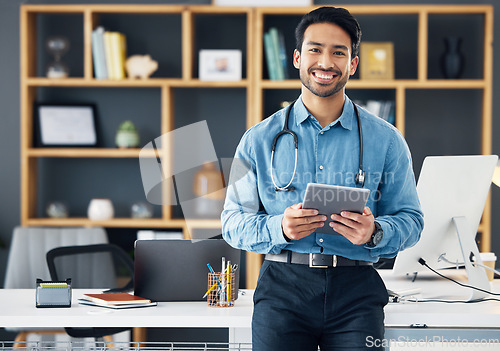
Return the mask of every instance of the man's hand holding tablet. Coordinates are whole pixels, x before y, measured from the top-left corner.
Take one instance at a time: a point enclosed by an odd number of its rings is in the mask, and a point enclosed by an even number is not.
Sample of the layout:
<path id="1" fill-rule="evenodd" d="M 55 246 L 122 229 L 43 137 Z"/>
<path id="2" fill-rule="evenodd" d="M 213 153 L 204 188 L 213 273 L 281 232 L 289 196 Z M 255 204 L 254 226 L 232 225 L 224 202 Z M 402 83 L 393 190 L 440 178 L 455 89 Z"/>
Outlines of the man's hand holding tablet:
<path id="1" fill-rule="evenodd" d="M 285 210 L 282 223 L 283 232 L 286 238 L 292 240 L 298 240 L 315 232 L 330 234 L 343 235 L 354 244 L 361 245 L 369 241 L 374 230 L 374 218 L 370 210 L 366 205 L 370 192 L 368 189 L 309 183 L 306 189 L 303 203 L 295 204 Z"/>

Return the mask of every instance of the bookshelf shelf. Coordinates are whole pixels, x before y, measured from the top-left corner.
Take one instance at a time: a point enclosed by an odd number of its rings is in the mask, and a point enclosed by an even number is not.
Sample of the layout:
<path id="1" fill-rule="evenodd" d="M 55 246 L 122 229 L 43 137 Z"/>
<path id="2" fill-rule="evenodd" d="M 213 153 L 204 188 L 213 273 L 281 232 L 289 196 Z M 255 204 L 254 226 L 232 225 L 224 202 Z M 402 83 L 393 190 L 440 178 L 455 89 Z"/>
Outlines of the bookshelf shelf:
<path id="1" fill-rule="evenodd" d="M 95 148 L 91 149 L 87 148 L 32 148 L 26 151 L 29 157 L 54 157 L 77 158 L 138 158 L 141 151 L 141 149 L 132 148 L 130 149 L 117 149 L 101 148 L 103 149 Z M 151 157 L 156 157 L 153 151 L 147 150 L 149 151 L 144 151 L 142 155 L 147 155 Z"/>

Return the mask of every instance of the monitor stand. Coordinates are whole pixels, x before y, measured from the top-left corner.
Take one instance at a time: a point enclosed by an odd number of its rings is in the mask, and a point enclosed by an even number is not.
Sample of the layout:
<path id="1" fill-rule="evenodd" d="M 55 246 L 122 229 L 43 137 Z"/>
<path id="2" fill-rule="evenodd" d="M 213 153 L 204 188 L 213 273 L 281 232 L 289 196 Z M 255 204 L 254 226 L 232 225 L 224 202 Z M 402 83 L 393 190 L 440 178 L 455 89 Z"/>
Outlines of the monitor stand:
<path id="1" fill-rule="evenodd" d="M 482 289 L 489 292 L 491 288 L 484 267 L 472 264 L 472 256 L 478 264 L 483 264 L 475 240 L 475 235 L 470 235 L 471 228 L 465 216 L 460 216 L 458 217 L 453 217 L 453 222 L 456 228 L 460 247 L 464 260 L 466 271 L 467 272 L 469 285 Z M 469 301 L 479 300 L 488 296 L 486 292 L 479 291 L 475 289 L 471 289 L 471 294 Z"/>

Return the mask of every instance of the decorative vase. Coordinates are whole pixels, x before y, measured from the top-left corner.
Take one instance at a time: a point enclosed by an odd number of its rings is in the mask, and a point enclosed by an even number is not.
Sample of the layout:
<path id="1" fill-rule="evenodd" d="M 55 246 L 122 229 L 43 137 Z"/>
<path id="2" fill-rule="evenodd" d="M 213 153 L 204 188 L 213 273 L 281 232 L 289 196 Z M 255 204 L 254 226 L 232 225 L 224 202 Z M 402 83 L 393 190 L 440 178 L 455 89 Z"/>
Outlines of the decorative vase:
<path id="1" fill-rule="evenodd" d="M 119 127 L 116 134 L 115 140 L 115 144 L 120 148 L 131 148 L 138 147 L 140 142 L 139 135 L 135 126 L 131 121 L 124 121 Z"/>
<path id="2" fill-rule="evenodd" d="M 88 209 L 88 219 L 97 221 L 106 220 L 110 219 L 114 217 L 114 209 L 111 200 L 107 199 L 102 199 L 96 198 L 91 200 Z"/>
<path id="3" fill-rule="evenodd" d="M 225 196 L 223 182 L 223 176 L 221 172 L 217 170 L 214 163 L 207 163 L 209 162 L 203 164 L 202 168 L 195 174 L 193 186 L 194 194 L 197 196 L 195 200 L 195 211 L 196 215 L 206 218 L 219 218 L 223 208 L 223 204 Z"/>
<path id="4" fill-rule="evenodd" d="M 465 58 L 464 57 L 460 50 L 462 39 L 458 37 L 444 37 L 445 47 L 445 51 L 441 57 L 441 69 L 443 74 L 445 78 L 450 79 L 456 79 L 460 78 L 463 72 Z"/>

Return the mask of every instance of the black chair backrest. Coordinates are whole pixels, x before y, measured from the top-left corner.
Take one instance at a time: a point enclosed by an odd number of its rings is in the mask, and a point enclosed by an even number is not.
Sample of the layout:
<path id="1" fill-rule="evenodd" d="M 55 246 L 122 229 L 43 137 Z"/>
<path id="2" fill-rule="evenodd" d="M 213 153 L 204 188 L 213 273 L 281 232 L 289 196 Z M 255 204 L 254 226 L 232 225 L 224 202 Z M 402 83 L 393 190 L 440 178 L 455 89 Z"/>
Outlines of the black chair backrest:
<path id="1" fill-rule="evenodd" d="M 74 288 L 112 288 L 105 292 L 129 291 L 133 290 L 134 264 L 130 256 L 120 247 L 114 244 L 94 244 L 92 245 L 81 245 L 57 247 L 47 252 L 46 257 L 47 262 L 51 279 L 57 281 L 72 278 L 72 284 Z M 123 287 L 116 283 L 119 276 L 129 280 Z"/>
<path id="2" fill-rule="evenodd" d="M 120 292 L 133 291 L 134 285 L 134 265 L 133 261 L 123 249 L 116 245 L 112 244 L 94 244 L 92 245 L 81 245 L 57 247 L 47 252 L 46 257 L 51 279 L 57 281 L 72 277 L 72 287 L 77 288 L 93 288 L 114 287 L 103 292 Z M 75 328 L 67 327 L 65 329 L 68 335 L 79 338 L 92 337 L 97 339 L 131 329 L 126 327 L 101 327 Z M 121 287 L 116 284 L 117 277 L 125 277 L 129 278 L 128 283 Z M 96 277 L 98 281 L 107 286 L 95 286 L 94 282 Z M 74 275 L 66 277 L 63 275 Z"/>

